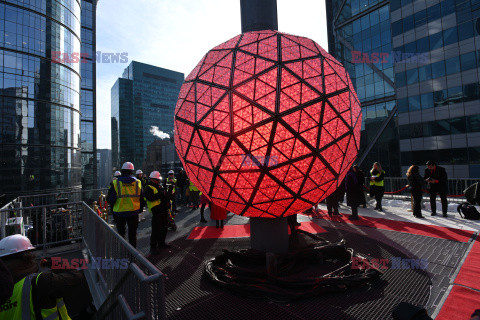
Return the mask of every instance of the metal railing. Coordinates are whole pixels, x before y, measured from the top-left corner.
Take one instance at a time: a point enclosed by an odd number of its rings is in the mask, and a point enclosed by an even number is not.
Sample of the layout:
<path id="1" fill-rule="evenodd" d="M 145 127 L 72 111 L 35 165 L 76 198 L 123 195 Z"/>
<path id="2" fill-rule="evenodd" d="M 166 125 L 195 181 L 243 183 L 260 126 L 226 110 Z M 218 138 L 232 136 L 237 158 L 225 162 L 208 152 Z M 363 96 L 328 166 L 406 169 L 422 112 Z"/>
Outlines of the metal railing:
<path id="1" fill-rule="evenodd" d="M 96 319 L 165 319 L 164 275 L 139 252 L 117 233 L 113 231 L 107 223 L 96 214 L 91 208 L 84 204 L 83 225 L 83 240 L 89 260 L 98 259 L 121 265 L 128 260 L 128 265 L 127 269 L 106 267 L 98 263 L 94 269 L 89 269 L 88 275 L 89 281 L 94 282 L 98 291 L 94 293 L 99 301 L 105 301 L 98 308 Z"/>
<path id="2" fill-rule="evenodd" d="M 97 200 L 101 193 L 107 195 L 108 189 L 106 188 L 99 188 L 101 189 L 78 190 L 65 192 L 49 193 L 40 194 L 24 195 L 18 197 L 17 201 L 22 203 L 22 207 L 31 206 L 47 205 L 57 203 L 75 202 L 79 202 L 83 201 L 89 204 Z"/>
<path id="3" fill-rule="evenodd" d="M 1 222 L 1 233 L 2 237 L 15 233 L 22 233 L 30 239 L 33 245 L 39 248 L 43 248 L 45 256 L 48 247 L 57 246 L 80 241 L 82 234 L 82 202 L 50 205 L 23 207 L 14 205 L 19 202 L 13 202 L 14 206 L 0 210 Z M 22 218 L 21 222 L 8 225 L 6 222 L 8 218 Z"/>
<path id="4" fill-rule="evenodd" d="M 35 246 L 43 250 L 42 254 L 45 258 L 50 255 L 49 250 L 54 247 L 58 254 L 58 246 L 76 243 L 78 250 L 82 249 L 84 256 L 90 263 L 89 268 L 84 270 L 98 311 L 95 315 L 95 319 L 165 319 L 164 275 L 139 252 L 117 233 L 84 202 L 79 202 L 22 207 L 20 201 L 12 201 L 0 209 L 0 220 L 5 222 L 8 217 L 21 217 L 25 223 L 34 225 L 25 232 Z M 6 232 L 5 227 L 11 227 L 2 223 L 2 238 Z"/>
<path id="5" fill-rule="evenodd" d="M 408 183 L 406 178 L 400 177 L 385 177 L 384 181 L 385 193 L 384 198 L 401 199 L 410 199 L 410 193 L 404 188 Z M 470 179 L 467 178 L 463 179 L 449 179 L 448 181 L 447 198 L 449 202 L 464 202 L 463 190 L 464 190 L 471 185 L 479 181 L 479 179 Z M 368 178 L 365 178 L 365 184 L 368 188 L 369 182 Z"/>
<path id="6" fill-rule="evenodd" d="M 6 235 L 6 226 L 7 220 L 10 216 L 13 211 L 11 210 L 13 209 L 20 206 L 20 205 L 17 201 L 17 199 L 13 199 L 15 200 L 10 201 L 0 208 L 0 239 L 4 238 Z"/>

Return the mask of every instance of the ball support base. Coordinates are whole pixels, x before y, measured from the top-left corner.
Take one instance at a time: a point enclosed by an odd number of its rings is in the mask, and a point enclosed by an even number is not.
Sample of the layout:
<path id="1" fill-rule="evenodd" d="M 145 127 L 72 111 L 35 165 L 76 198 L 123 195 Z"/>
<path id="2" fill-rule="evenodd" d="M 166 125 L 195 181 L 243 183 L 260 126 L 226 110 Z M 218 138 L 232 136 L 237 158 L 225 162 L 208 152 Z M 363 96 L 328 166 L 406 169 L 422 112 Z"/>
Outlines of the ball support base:
<path id="1" fill-rule="evenodd" d="M 253 248 L 231 251 L 224 249 L 223 253 L 207 261 L 205 265 L 204 275 L 206 279 L 221 287 L 245 296 L 263 298 L 285 302 L 338 292 L 344 292 L 355 287 L 370 285 L 384 272 L 377 267 L 369 263 L 369 258 L 360 254 L 349 248 L 344 240 L 337 242 L 330 242 L 320 237 L 302 230 L 297 230 L 298 244 L 285 253 L 276 253 Z M 262 223 L 267 223 L 271 230 L 281 230 L 287 224 L 285 218 L 273 219 L 254 218 L 252 227 L 264 227 Z M 282 246 L 276 247 L 273 242 L 288 233 L 278 233 L 269 239 L 263 238 L 263 240 L 269 241 L 270 249 L 280 251 Z M 252 233 L 252 244 L 260 246 L 262 238 L 258 234 Z M 265 236 L 265 231 L 260 234 Z"/>
<path id="2" fill-rule="evenodd" d="M 251 248 L 256 250 L 274 253 L 288 253 L 289 239 L 287 217 L 271 218 L 250 217 L 251 244 Z"/>

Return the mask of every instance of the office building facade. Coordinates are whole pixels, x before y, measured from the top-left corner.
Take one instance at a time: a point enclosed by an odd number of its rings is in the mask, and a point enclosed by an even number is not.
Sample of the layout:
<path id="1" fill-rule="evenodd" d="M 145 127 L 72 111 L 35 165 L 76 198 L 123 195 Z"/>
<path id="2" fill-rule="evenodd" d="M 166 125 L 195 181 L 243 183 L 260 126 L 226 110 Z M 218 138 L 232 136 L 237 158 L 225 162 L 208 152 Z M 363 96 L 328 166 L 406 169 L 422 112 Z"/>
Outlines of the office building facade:
<path id="1" fill-rule="evenodd" d="M 167 174 L 163 168 L 163 155 L 164 147 L 174 143 L 169 139 L 164 139 L 162 140 L 156 140 L 150 144 L 147 148 L 147 154 L 146 159 L 143 164 L 142 167 L 143 172 L 148 175 L 153 171 L 159 171 L 164 178 Z"/>
<path id="2" fill-rule="evenodd" d="M 367 1 L 361 0 L 334 1 L 326 0 L 329 42 L 329 51 L 346 66 L 362 104 L 363 118 L 360 159 L 364 168 L 370 168 L 373 161 L 380 161 L 388 170 L 390 176 L 403 176 L 411 164 L 424 165 L 427 160 L 434 160 L 446 168 L 450 178 L 480 177 L 480 91 L 479 87 L 480 47 L 480 37 L 475 25 L 480 15 L 480 4 L 476 1 L 454 0 L 433 1 L 421 0 L 382 1 L 374 0 Z"/>
<path id="3" fill-rule="evenodd" d="M 112 154 L 110 149 L 97 149 L 97 153 L 96 156 L 98 172 L 97 178 L 97 182 L 98 188 L 104 188 L 109 187 L 109 185 L 112 180 L 113 175 L 112 164 Z"/>
<path id="4" fill-rule="evenodd" d="M 111 90 L 112 118 L 112 155 L 113 167 L 119 168 L 124 161 L 131 161 L 139 168 L 146 159 L 147 146 L 156 140 L 163 138 L 162 132 L 173 137 L 173 129 L 174 111 L 179 92 L 184 79 L 184 74 L 177 72 L 134 61 L 124 70 L 123 76 L 117 80 Z"/>
<path id="5" fill-rule="evenodd" d="M 80 104 L 80 64 L 71 60 L 72 54 L 80 52 L 81 26 L 81 10 L 80 3 L 74 0 L 57 2 L 53 1 L 21 1 L 14 0 L 0 2 L 0 193 L 15 195 L 40 191 L 44 192 L 81 189 Z"/>
<path id="6" fill-rule="evenodd" d="M 96 12 L 97 0 L 82 0 L 81 5 L 81 53 L 84 55 L 80 62 L 81 82 L 80 107 L 81 113 L 80 123 L 81 139 L 81 143 L 82 185 L 83 189 L 94 189 L 97 185 L 96 137 L 96 65 L 95 61 L 96 53 Z"/>

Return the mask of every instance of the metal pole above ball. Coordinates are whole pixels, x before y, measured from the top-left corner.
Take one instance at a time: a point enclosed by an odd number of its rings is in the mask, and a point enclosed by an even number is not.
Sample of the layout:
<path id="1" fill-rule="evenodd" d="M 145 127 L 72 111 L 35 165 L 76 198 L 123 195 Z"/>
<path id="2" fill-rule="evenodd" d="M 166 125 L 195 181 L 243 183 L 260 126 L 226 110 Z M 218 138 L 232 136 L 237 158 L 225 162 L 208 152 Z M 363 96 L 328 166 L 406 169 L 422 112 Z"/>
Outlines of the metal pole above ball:
<path id="1" fill-rule="evenodd" d="M 241 10 L 241 23 L 242 33 L 253 31 L 268 30 L 278 30 L 277 7 L 277 0 L 240 0 Z"/>
<path id="2" fill-rule="evenodd" d="M 279 253 L 284 253 L 288 252 L 288 246 L 289 242 L 287 218 L 283 217 L 277 218 L 268 218 L 250 217 L 251 244 L 251 248 L 266 252 Z M 276 0 L 240 0 L 241 10 L 241 17 L 242 33 L 253 31 L 270 30 L 278 30 L 277 8 L 277 4 Z"/>

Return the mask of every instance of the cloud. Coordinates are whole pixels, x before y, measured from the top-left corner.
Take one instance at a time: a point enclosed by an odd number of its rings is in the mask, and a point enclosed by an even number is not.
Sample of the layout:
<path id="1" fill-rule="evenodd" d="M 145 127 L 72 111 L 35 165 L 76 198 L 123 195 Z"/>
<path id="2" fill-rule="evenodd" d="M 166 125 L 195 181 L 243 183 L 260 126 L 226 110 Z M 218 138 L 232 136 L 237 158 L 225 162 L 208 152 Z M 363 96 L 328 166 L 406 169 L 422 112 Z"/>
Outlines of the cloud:
<path id="1" fill-rule="evenodd" d="M 170 135 L 164 132 L 159 130 L 158 126 L 151 126 L 150 130 L 148 131 L 151 133 L 155 136 L 158 137 L 163 140 L 164 139 L 169 139 L 170 137 Z"/>

